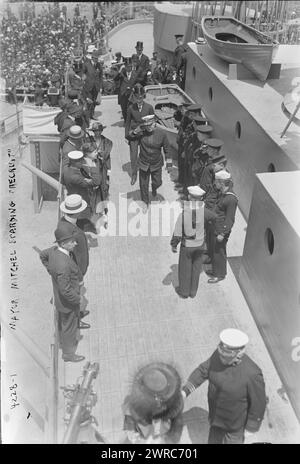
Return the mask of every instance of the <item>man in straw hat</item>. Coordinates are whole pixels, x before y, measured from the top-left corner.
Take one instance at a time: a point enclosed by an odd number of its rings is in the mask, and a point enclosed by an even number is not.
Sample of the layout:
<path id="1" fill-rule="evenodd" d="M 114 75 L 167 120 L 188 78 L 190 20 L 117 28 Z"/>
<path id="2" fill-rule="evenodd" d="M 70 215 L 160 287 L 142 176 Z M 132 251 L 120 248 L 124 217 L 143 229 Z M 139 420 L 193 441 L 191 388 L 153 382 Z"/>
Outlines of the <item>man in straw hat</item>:
<path id="1" fill-rule="evenodd" d="M 80 216 L 80 213 L 87 208 L 87 204 L 85 200 L 83 200 L 81 196 L 77 194 L 70 194 L 72 195 L 66 196 L 65 200 L 61 202 L 60 207 L 61 212 L 63 213 L 63 217 L 59 221 L 57 227 L 58 231 L 62 227 L 71 232 L 69 233 L 74 235 L 77 243 L 74 249 L 71 253 L 83 276 L 86 274 L 88 268 L 89 262 L 89 252 L 87 239 L 85 234 L 77 225 L 77 220 Z"/>
<path id="2" fill-rule="evenodd" d="M 181 415 L 183 408 L 183 401 L 181 391 L 181 379 L 176 369 L 172 366 L 168 364 L 160 362 L 153 362 L 138 370 L 134 377 L 130 393 L 125 399 L 123 406 L 123 410 L 125 418 L 124 423 L 124 429 L 130 442 L 137 444 L 153 443 L 157 444 L 164 443 L 174 443 L 179 439 L 178 434 L 181 428 Z"/>
<path id="3" fill-rule="evenodd" d="M 243 444 L 245 436 L 259 431 L 265 413 L 266 401 L 265 385 L 261 369 L 245 353 L 245 349 L 249 340 L 247 335 L 240 330 L 229 328 L 220 332 L 220 341 L 217 348 L 207 361 L 203 362 L 192 372 L 183 388 L 182 393 L 184 398 L 194 392 L 204 381 L 208 380 L 208 398 L 210 430 L 208 440 L 208 444 Z"/>
<path id="4" fill-rule="evenodd" d="M 213 210 L 217 216 L 217 218 L 214 224 L 210 229 L 210 236 L 208 239 L 212 264 L 212 271 L 207 271 L 207 274 L 212 276 L 208 279 L 208 283 L 213 284 L 225 279 L 227 272 L 227 260 L 226 247 L 235 219 L 235 215 L 238 203 L 238 199 L 236 195 L 233 191 L 233 183 L 230 172 L 223 170 L 221 170 L 215 173 L 215 186 L 219 193 Z"/>
<path id="5" fill-rule="evenodd" d="M 89 324 L 80 325 L 79 319 L 80 317 L 80 305 L 82 300 L 80 289 L 83 277 L 81 272 L 75 261 L 71 258 L 70 254 L 75 248 L 77 243 L 74 234 L 70 232 L 67 228 L 61 227 L 55 231 L 55 235 L 57 246 L 41 251 L 40 258 L 43 264 L 52 278 L 55 307 L 58 313 L 58 327 L 60 338 L 60 346 L 62 350 L 62 357 L 65 362 L 80 362 L 84 360 L 84 356 L 75 355 L 79 339 L 79 328 L 90 328 Z"/>
<path id="6" fill-rule="evenodd" d="M 182 298 L 195 297 L 197 293 L 202 265 L 203 254 L 205 249 L 205 237 L 204 230 L 205 222 L 216 220 L 216 214 L 206 209 L 204 205 L 203 198 L 206 192 L 198 186 L 188 186 L 188 201 L 184 201 L 183 210 L 179 215 L 176 222 L 174 232 L 171 241 L 172 252 L 177 253 L 177 244 L 181 241 L 178 270 L 179 285 L 176 289 L 177 294 Z"/>

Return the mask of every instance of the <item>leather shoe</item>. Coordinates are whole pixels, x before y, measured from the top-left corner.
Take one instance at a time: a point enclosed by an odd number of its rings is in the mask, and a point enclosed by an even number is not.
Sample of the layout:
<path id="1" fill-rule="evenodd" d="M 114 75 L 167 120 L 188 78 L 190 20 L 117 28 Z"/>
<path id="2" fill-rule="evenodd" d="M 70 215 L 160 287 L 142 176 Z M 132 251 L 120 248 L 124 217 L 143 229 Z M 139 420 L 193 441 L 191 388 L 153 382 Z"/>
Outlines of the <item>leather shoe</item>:
<path id="1" fill-rule="evenodd" d="M 80 311 L 80 319 L 82 319 L 90 313 L 90 311 L 86 310 L 82 311 Z"/>
<path id="2" fill-rule="evenodd" d="M 182 295 L 179 289 L 179 287 L 176 287 L 175 290 L 179 297 L 183 298 L 184 299 L 188 298 L 188 296 L 186 296 Z"/>
<path id="3" fill-rule="evenodd" d="M 218 277 L 210 277 L 212 278 L 208 279 L 208 283 L 213 284 L 218 282 L 224 280 L 224 278 Z"/>
<path id="4" fill-rule="evenodd" d="M 137 179 L 137 175 L 132 175 L 131 180 L 131 185 L 134 185 L 136 183 Z"/>
<path id="5" fill-rule="evenodd" d="M 147 203 L 143 203 L 142 207 L 142 211 L 145 215 L 146 214 L 149 206 Z"/>
<path id="6" fill-rule="evenodd" d="M 71 356 L 64 356 L 61 358 L 65 361 L 63 362 L 80 362 L 84 360 L 85 358 L 85 357 L 81 355 L 77 355 L 75 354 Z"/>
<path id="7" fill-rule="evenodd" d="M 205 273 L 210 276 L 214 277 L 213 272 L 212 270 L 206 270 Z"/>
<path id="8" fill-rule="evenodd" d="M 91 327 L 90 324 L 86 323 L 81 321 L 79 325 L 79 329 L 89 329 Z"/>

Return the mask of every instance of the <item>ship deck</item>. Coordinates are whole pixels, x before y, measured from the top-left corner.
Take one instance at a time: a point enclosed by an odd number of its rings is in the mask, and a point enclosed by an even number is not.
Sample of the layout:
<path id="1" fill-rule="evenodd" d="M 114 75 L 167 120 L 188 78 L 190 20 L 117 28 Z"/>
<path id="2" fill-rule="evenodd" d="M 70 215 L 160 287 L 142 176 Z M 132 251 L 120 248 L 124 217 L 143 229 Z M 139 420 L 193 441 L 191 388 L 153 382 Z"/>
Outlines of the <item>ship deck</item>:
<path id="1" fill-rule="evenodd" d="M 84 331 L 78 350 L 89 362 L 100 362 L 100 372 L 94 384 L 99 399 L 93 411 L 99 424 L 98 430 L 108 443 L 122 443 L 124 439 L 122 403 L 130 387 L 130 383 L 138 367 L 153 360 L 165 361 L 176 366 L 184 382 L 193 369 L 210 355 L 217 345 L 219 332 L 226 327 L 238 327 L 248 333 L 250 338 L 248 353 L 262 368 L 270 401 L 267 414 L 260 430 L 250 441 L 281 443 L 299 443 L 299 424 L 289 401 L 281 397 L 282 385 L 236 280 L 235 274 L 243 249 L 246 224 L 239 211 L 228 246 L 229 264 L 227 279 L 216 285 L 208 285 L 206 273 L 201 274 L 198 294 L 195 299 L 182 300 L 176 295 L 178 255 L 172 253 L 169 245 L 171 233 L 147 235 L 147 219 L 157 225 L 162 222 L 152 218 L 156 205 L 152 204 L 148 214 L 140 217 L 145 236 L 135 236 L 126 232 L 125 221 L 130 226 L 139 196 L 138 186 L 130 186 L 129 167 L 129 149 L 124 139 L 124 128 L 116 97 L 104 97 L 97 116 L 107 127 L 104 132 L 114 143 L 112 152 L 111 199 L 118 213 L 122 202 L 122 235 L 99 237 L 97 246 L 90 249 L 90 264 L 85 282 L 89 313 L 85 320 L 91 324 L 91 329 Z M 18 213 L 18 256 L 21 264 L 19 274 L 22 330 L 46 353 L 49 333 L 51 282 L 31 246 L 37 246 L 41 249 L 52 246 L 57 215 L 56 202 L 45 202 L 40 214 L 34 215 L 31 197 L 31 174 L 19 165 L 17 170 L 18 190 L 15 197 Z M 38 421 L 43 407 L 38 370 L 26 363 L 11 338 L 6 336 L 4 372 L 9 373 L 12 365 L 22 380 L 23 389 L 37 410 L 31 413 Z M 208 433 L 206 384 L 187 399 L 184 411 L 184 426 L 180 443 L 206 443 Z M 7 413 L 9 417 L 3 435 L 4 442 L 39 442 L 37 425 L 25 419 L 30 406 L 22 404 L 19 414 Z M 77 364 L 65 364 L 59 359 L 60 385 L 74 384 L 81 375 L 84 362 Z M 175 168 L 171 175 L 163 169 L 163 184 L 159 191 L 162 204 L 178 199 L 172 178 L 176 176 Z M 64 400 L 60 392 L 60 420 L 59 439 L 63 434 Z M 23 156 L 29 162 L 30 156 L 28 146 Z M 108 215 L 112 222 L 112 209 Z M 4 259 L 9 259 L 4 249 Z"/>
<path id="2" fill-rule="evenodd" d="M 295 164 L 300 168 L 300 157 L 299 153 L 300 139 L 300 124 L 293 121 L 283 139 L 280 136 L 288 121 L 288 116 L 283 112 L 281 107 L 285 95 L 298 85 L 299 81 L 300 63 L 300 46 L 294 45 L 279 45 L 277 53 L 273 61 L 275 63 L 282 63 L 281 70 L 280 79 L 268 79 L 265 84 L 255 79 L 243 80 L 232 80 L 228 79 L 228 74 L 229 64 L 217 57 L 207 45 L 198 45 L 194 43 L 189 43 L 190 48 L 201 57 L 210 69 L 227 88 L 240 103 L 246 108 L 248 113 L 257 121 L 264 130 L 286 153 Z"/>
<path id="3" fill-rule="evenodd" d="M 87 361 L 100 363 L 100 371 L 94 385 L 98 400 L 93 412 L 99 424 L 98 430 L 108 443 L 122 443 L 124 439 L 122 403 L 130 387 L 130 383 L 138 367 L 153 360 L 165 361 L 173 364 L 178 370 L 184 382 L 193 369 L 210 355 L 217 345 L 219 332 L 226 327 L 237 327 L 249 333 L 248 353 L 263 370 L 269 402 L 268 409 L 260 431 L 249 442 L 300 443 L 300 426 L 256 325 L 235 277 L 242 254 L 247 225 L 239 211 L 228 246 L 229 265 L 227 278 L 216 285 L 208 285 L 206 273 L 201 274 L 198 294 L 195 299 L 182 300 L 176 295 L 178 255 L 172 253 L 169 245 L 171 233 L 149 235 L 146 231 L 157 205 L 152 204 L 149 213 L 140 217 L 145 235 L 135 236 L 126 232 L 126 223 L 132 224 L 136 203 L 139 199 L 138 187 L 130 185 L 129 149 L 124 138 L 124 128 L 116 97 L 104 97 L 96 115 L 106 127 L 104 134 L 113 140 L 110 198 L 118 214 L 122 203 L 121 227 L 124 234 L 99 237 L 97 246 L 90 248 L 90 265 L 85 280 L 86 296 L 90 313 L 84 320 L 91 324 L 91 329 L 82 331 L 83 338 L 77 352 L 84 355 Z M 19 304 L 17 331 L 22 329 L 46 356 L 49 348 L 50 338 L 49 330 L 52 307 L 49 301 L 52 294 L 51 281 L 32 246 L 42 249 L 52 246 L 57 218 L 57 202 L 44 202 L 41 213 L 34 215 L 32 196 L 32 174 L 17 162 L 17 188 L 13 197 L 17 210 L 17 237 Z M 45 384 L 38 366 L 26 356 L 9 331 L 2 327 L 2 393 L 10 375 L 17 373 L 20 406 L 12 411 L 6 397 L 2 396 L 2 413 L 3 418 L 2 443 L 43 443 L 43 416 L 45 412 Z M 250 82 L 228 81 L 224 65 L 213 69 L 230 89 L 264 126 L 269 125 L 274 137 L 278 136 L 287 121 L 283 114 L 273 121 L 274 108 L 279 109 L 283 96 L 278 88 L 279 82 L 265 84 L 266 91 L 276 100 L 272 108 L 264 102 L 259 110 L 251 109 L 253 97 L 258 98 L 262 88 Z M 206 443 L 208 433 L 206 383 L 186 400 L 184 412 L 184 426 L 180 442 L 184 444 Z M 126 34 L 110 45 L 118 52 L 120 42 L 123 49 L 131 37 L 136 38 L 124 53 L 131 53 L 135 40 L 143 40 L 148 51 L 149 30 L 140 24 L 126 28 Z M 16 136 L 12 134 L 2 142 L 2 218 L 7 210 L 8 201 L 7 188 L 8 161 L 7 148 L 17 146 Z M 59 386 L 74 384 L 81 375 L 85 362 L 77 364 L 66 364 L 59 359 Z M 172 180 L 176 175 L 176 169 L 170 175 L 163 169 L 163 184 L 159 191 L 162 207 L 165 201 L 176 201 L 178 197 Z M 3 263 L 9 263 L 9 255 L 7 218 L 3 218 L 2 251 Z M 59 407 L 59 442 L 64 431 L 65 401 L 60 390 Z M 30 163 L 30 154 L 28 144 L 23 153 L 23 159 Z M 162 222 L 156 218 L 152 220 L 154 227 Z M 112 207 L 108 219 L 112 223 Z M 11 292 L 7 291 L 5 296 L 8 301 Z M 208 61 L 212 56 L 206 48 Z M 289 132 L 296 129 L 291 125 Z"/>

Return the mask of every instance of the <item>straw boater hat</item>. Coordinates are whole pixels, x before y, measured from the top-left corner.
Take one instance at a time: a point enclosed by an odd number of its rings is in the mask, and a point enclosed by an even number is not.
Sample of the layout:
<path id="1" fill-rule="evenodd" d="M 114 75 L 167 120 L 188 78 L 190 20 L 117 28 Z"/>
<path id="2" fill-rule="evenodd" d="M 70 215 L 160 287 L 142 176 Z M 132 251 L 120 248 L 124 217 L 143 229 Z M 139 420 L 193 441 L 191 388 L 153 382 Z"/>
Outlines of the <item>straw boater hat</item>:
<path id="1" fill-rule="evenodd" d="M 82 130 L 80 126 L 76 125 L 72 126 L 67 130 L 67 136 L 73 139 L 79 139 L 83 137 L 84 136 L 84 132 Z"/>
<path id="2" fill-rule="evenodd" d="M 60 204 L 60 209 L 63 213 L 71 215 L 74 214 L 81 212 L 86 209 L 87 205 L 86 201 L 82 199 L 81 195 L 76 194 L 72 194 L 72 195 L 67 196 L 64 201 Z"/>
<path id="3" fill-rule="evenodd" d="M 179 375 L 175 368 L 168 364 L 158 362 L 154 362 L 145 366 L 138 371 L 134 378 L 131 392 L 127 399 L 129 411 L 134 420 L 138 422 L 150 424 L 153 419 L 161 419 L 166 420 L 176 418 L 183 408 L 183 401 L 181 393 L 181 380 Z"/>

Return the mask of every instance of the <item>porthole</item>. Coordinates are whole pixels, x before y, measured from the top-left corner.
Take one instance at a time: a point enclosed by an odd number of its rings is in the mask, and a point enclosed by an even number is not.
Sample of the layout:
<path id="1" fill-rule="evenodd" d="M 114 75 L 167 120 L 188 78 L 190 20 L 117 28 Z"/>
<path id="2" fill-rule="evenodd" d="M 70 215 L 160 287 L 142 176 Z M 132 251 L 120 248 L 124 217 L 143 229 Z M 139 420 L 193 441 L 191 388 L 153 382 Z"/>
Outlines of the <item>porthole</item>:
<path id="1" fill-rule="evenodd" d="M 209 98 L 211 102 L 213 98 L 213 92 L 212 87 L 209 87 Z"/>
<path id="2" fill-rule="evenodd" d="M 268 167 L 268 172 L 275 172 L 276 171 L 275 167 L 273 163 L 270 163 Z"/>
<path id="3" fill-rule="evenodd" d="M 265 244 L 268 251 L 270 255 L 272 255 L 274 250 L 274 237 L 273 233 L 270 228 L 267 228 L 266 232 L 265 233 Z"/>
<path id="4" fill-rule="evenodd" d="M 193 65 L 192 73 L 194 80 L 196 77 L 196 70 L 194 66 Z"/>
<path id="5" fill-rule="evenodd" d="M 235 127 L 235 132 L 236 138 L 240 139 L 241 135 L 241 125 L 239 121 L 237 121 Z"/>

